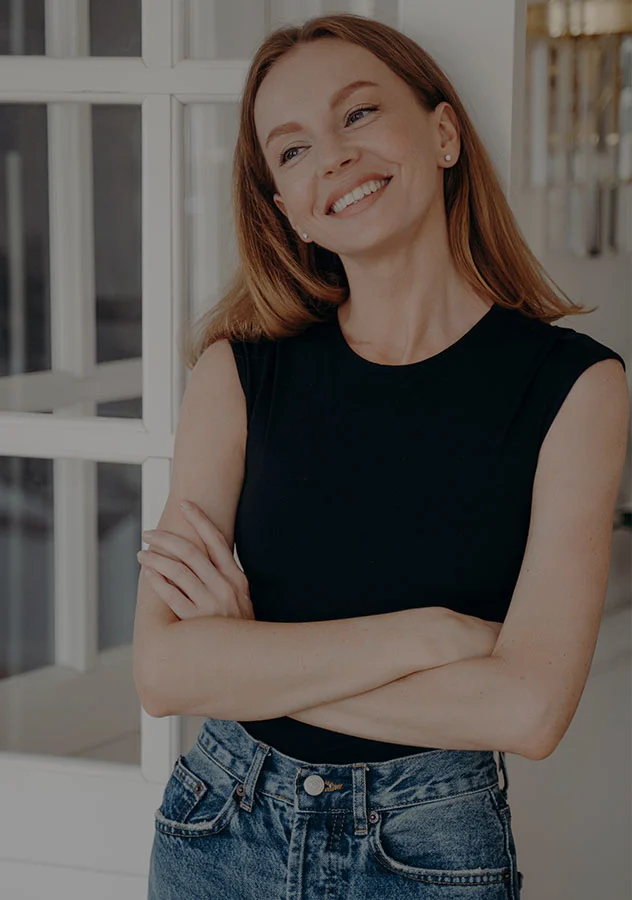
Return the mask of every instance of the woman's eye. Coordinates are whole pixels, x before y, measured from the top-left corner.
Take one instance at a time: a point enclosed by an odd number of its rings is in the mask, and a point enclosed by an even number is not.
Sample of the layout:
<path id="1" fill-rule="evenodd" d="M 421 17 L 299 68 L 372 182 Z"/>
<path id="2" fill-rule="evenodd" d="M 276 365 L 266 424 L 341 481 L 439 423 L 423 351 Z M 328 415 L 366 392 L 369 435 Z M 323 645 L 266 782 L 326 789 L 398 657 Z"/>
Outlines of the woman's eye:
<path id="1" fill-rule="evenodd" d="M 289 160 L 287 154 L 294 150 L 296 150 L 301 149 L 298 147 L 291 147 L 282 153 L 279 159 L 280 164 L 282 165 Z"/>
<path id="2" fill-rule="evenodd" d="M 377 110 L 379 108 L 376 106 L 365 106 L 351 112 L 347 118 L 347 122 L 353 116 L 359 113 L 364 112 L 372 112 Z"/>
<path id="3" fill-rule="evenodd" d="M 346 119 L 347 123 L 354 116 L 360 113 L 377 111 L 380 108 L 376 106 L 365 106 L 350 112 Z M 301 147 L 291 147 L 286 150 L 280 155 L 279 160 L 280 165 L 284 165 L 287 161 L 294 157 L 288 157 L 288 154 L 295 150 L 299 150 Z"/>

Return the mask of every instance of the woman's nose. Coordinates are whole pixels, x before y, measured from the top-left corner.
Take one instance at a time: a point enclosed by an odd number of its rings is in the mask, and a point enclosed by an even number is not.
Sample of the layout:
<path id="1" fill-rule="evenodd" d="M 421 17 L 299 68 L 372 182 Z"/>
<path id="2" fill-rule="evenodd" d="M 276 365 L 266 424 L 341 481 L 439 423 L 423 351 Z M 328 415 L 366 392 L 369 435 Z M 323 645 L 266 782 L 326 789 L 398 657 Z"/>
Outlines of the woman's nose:
<path id="1" fill-rule="evenodd" d="M 320 163 L 321 175 L 325 175 L 330 174 L 354 162 L 357 157 L 357 151 L 350 148 L 337 139 L 332 139 L 327 144 L 323 144 L 320 157 Z"/>

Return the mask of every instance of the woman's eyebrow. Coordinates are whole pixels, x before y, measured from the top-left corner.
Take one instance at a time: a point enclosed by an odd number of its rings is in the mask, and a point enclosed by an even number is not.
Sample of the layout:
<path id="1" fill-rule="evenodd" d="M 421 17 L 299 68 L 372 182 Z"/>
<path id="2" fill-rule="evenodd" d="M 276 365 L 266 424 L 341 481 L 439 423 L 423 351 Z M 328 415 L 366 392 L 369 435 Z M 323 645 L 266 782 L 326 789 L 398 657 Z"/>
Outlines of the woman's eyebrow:
<path id="1" fill-rule="evenodd" d="M 329 102 L 329 107 L 333 110 L 336 106 L 345 101 L 350 94 L 363 87 L 378 87 L 377 83 L 369 80 L 357 80 L 348 84 L 334 93 Z M 287 122 L 272 129 L 268 135 L 264 146 L 267 148 L 271 141 L 279 136 L 301 130 L 301 125 L 296 122 Z"/>

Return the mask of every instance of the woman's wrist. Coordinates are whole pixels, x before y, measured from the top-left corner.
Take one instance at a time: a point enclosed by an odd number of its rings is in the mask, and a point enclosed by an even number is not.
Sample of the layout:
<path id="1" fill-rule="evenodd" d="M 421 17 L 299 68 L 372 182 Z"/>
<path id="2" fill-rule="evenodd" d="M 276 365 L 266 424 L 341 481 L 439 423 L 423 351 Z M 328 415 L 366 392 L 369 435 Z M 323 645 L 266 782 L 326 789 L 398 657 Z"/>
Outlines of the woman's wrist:
<path id="1" fill-rule="evenodd" d="M 420 671 L 444 665 L 469 655 L 469 648 L 465 646 L 464 628 L 453 611 L 442 607 L 420 607 L 400 611 L 404 642 L 398 648 L 401 658 L 407 661 L 411 671 Z"/>
<path id="2" fill-rule="evenodd" d="M 441 624 L 443 639 L 442 650 L 445 655 L 444 660 L 440 665 L 476 657 L 486 657 L 490 656 L 494 648 L 502 624 L 488 621 L 478 617 L 459 613 L 453 610 L 445 608 L 436 608 L 441 611 Z"/>
<path id="3" fill-rule="evenodd" d="M 490 655 L 493 649 L 500 624 L 489 622 L 479 618 L 462 614 L 448 608 L 436 606 L 405 610 L 403 623 L 408 639 L 408 647 L 412 655 L 410 659 L 417 671 L 442 666 L 465 659 Z"/>

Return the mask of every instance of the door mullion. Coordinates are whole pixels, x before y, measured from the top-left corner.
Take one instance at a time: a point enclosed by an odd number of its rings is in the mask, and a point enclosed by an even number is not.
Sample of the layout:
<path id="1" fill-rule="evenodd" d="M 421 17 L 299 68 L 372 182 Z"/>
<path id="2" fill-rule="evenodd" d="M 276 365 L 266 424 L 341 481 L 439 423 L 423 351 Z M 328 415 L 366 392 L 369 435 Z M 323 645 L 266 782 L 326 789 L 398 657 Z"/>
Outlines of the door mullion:
<path id="1" fill-rule="evenodd" d="M 96 335 L 92 162 L 91 107 L 86 104 L 50 103 L 48 107 L 48 148 L 51 293 L 51 351 L 53 371 L 65 371 L 80 379 L 92 374 L 95 365 Z M 98 616 L 96 463 L 86 459 L 54 459 L 55 661 L 83 672 L 93 667 L 98 650 Z M 51 56 L 89 56 L 89 22 L 87 0 L 64 0 L 60 3 L 46 3 L 46 51 Z M 90 417 L 96 413 L 96 404 L 90 401 L 57 408 L 53 413 L 58 415 Z"/>
<path id="2" fill-rule="evenodd" d="M 90 57 L 89 0 L 45 0 L 45 39 L 46 55 L 52 57 L 66 58 L 79 57 Z"/>
<path id="3" fill-rule="evenodd" d="M 173 0 L 142 0 L 142 56 L 144 64 L 150 68 L 171 68 L 176 60 L 175 55 L 179 48 L 174 40 L 174 31 L 175 17 L 180 15 L 181 3 L 173 3 Z"/>
<path id="4" fill-rule="evenodd" d="M 172 331 L 173 325 L 172 204 L 172 110 L 170 96 L 146 97 L 143 107 L 142 249 L 143 403 L 143 421 L 148 432 L 171 433 L 173 420 L 172 372 L 174 364 Z"/>

